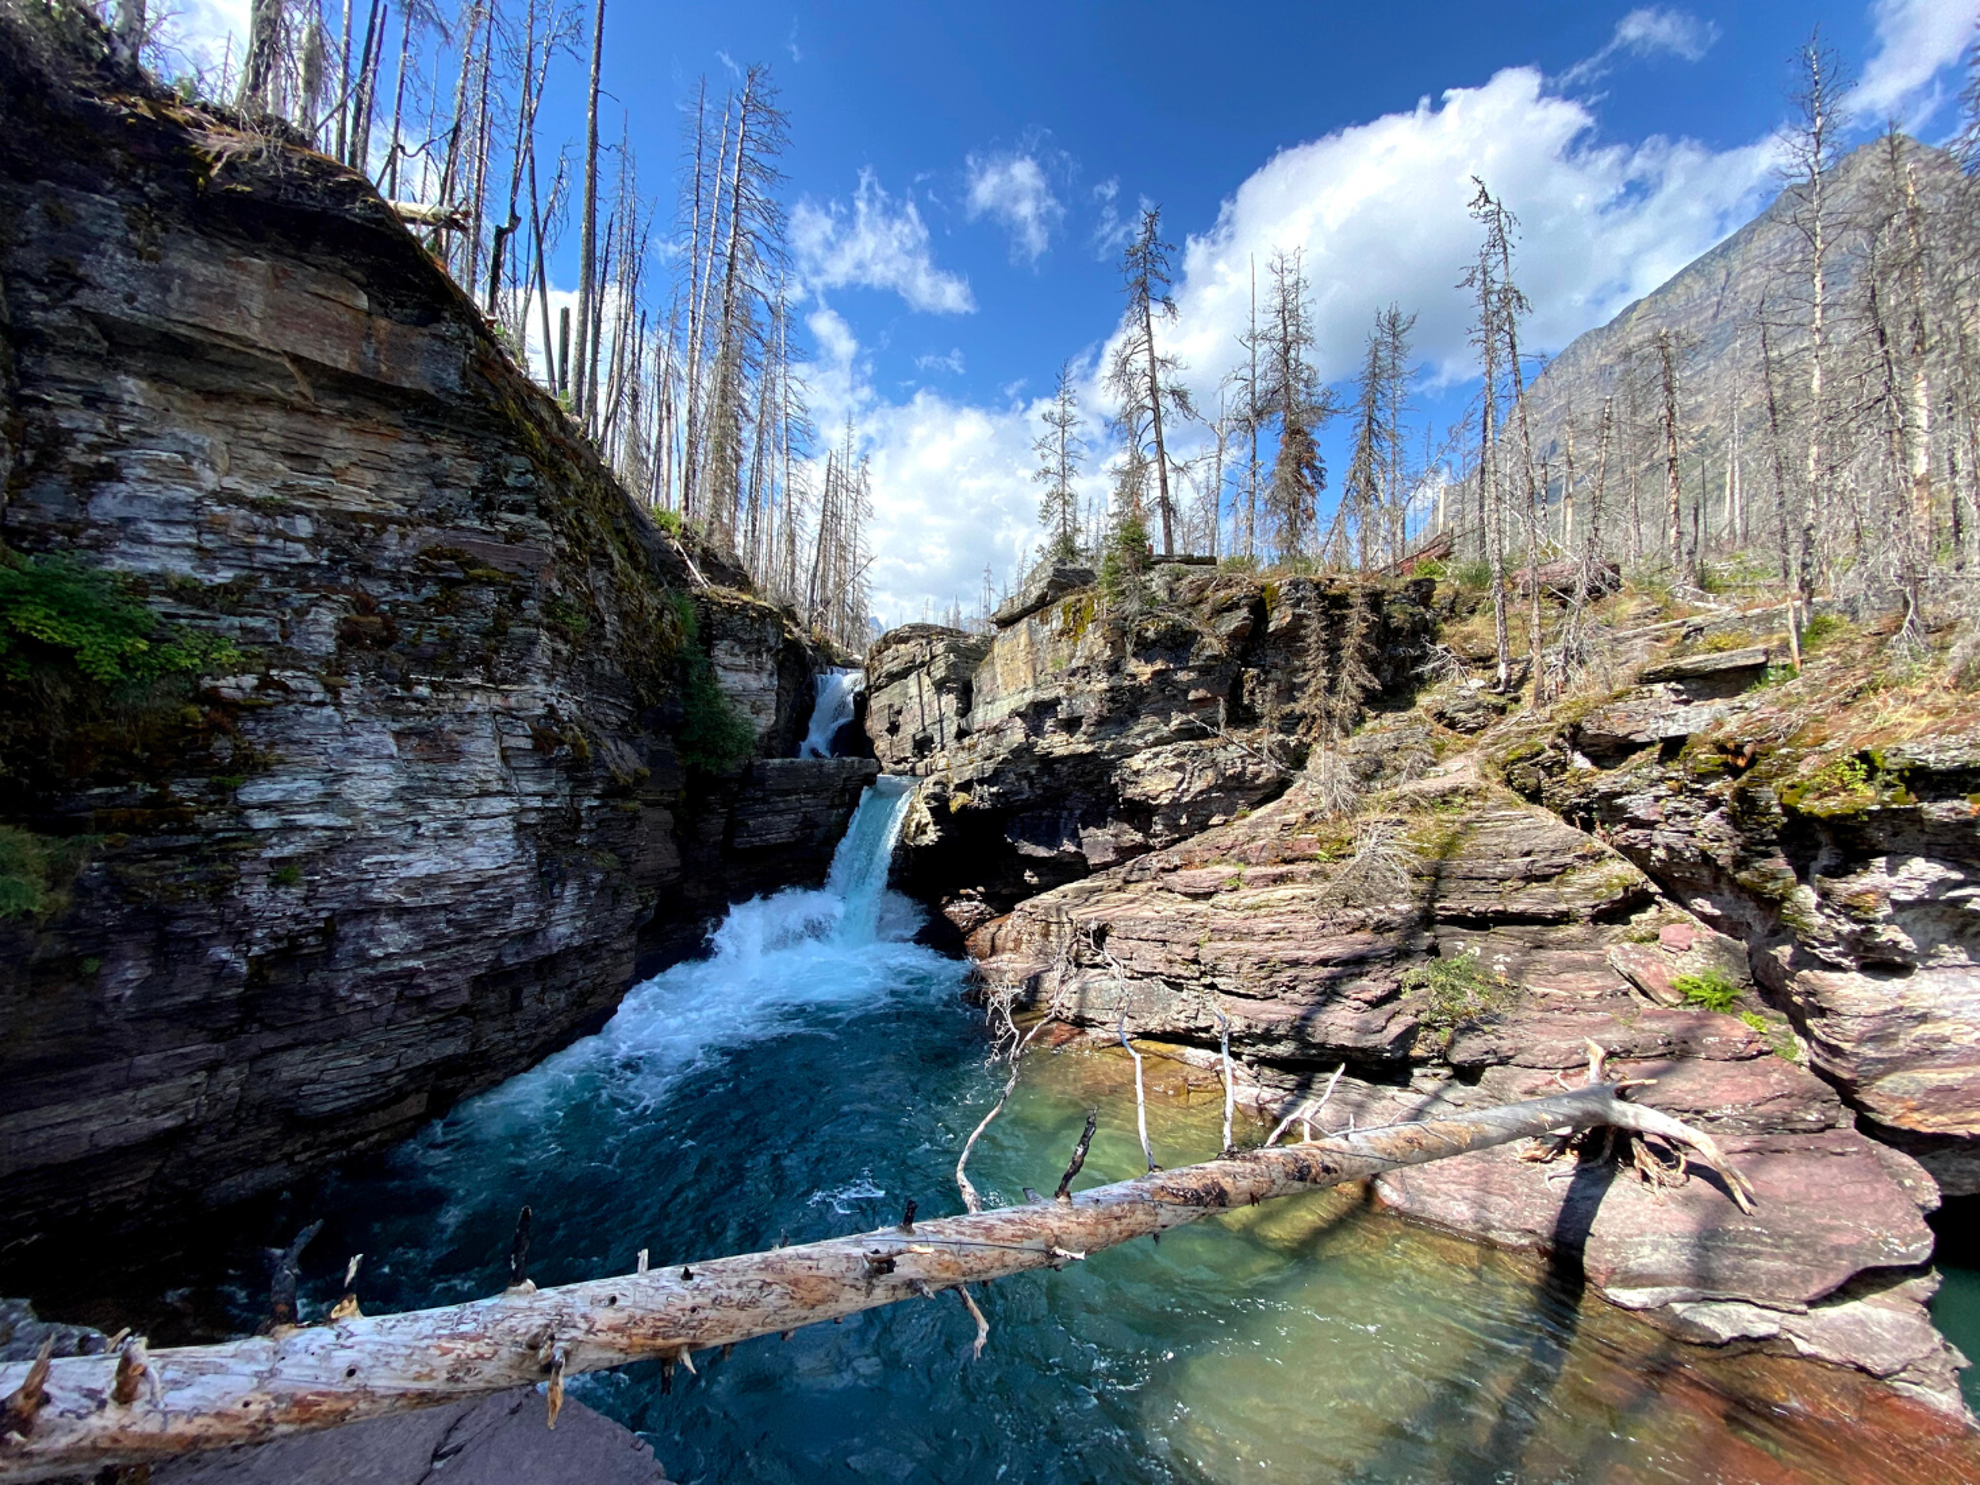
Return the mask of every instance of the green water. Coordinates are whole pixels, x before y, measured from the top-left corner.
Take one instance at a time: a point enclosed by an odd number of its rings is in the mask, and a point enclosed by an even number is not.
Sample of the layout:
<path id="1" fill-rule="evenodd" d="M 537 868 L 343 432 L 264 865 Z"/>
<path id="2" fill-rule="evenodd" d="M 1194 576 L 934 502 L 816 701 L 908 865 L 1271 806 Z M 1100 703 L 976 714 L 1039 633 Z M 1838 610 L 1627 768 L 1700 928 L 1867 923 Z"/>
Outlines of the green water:
<path id="1" fill-rule="evenodd" d="M 1937 1261 L 1942 1285 L 1931 1303 L 1932 1316 L 1939 1330 L 1970 1358 L 1980 1362 L 1980 1196 L 1948 1200 L 1932 1220 L 1938 1236 Z M 1980 1413 L 1980 1366 L 1967 1368 L 1961 1375 L 1961 1386 L 1969 1407 Z"/>

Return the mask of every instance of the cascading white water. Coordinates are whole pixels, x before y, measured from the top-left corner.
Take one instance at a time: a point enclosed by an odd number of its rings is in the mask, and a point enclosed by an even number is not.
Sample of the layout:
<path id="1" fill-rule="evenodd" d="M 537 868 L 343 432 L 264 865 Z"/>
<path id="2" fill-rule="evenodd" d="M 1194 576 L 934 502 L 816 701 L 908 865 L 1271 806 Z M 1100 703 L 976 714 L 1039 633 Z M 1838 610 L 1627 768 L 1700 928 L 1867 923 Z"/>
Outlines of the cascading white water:
<path id="1" fill-rule="evenodd" d="M 823 1007 L 849 1010 L 915 985 L 953 990 L 960 973 L 955 962 L 909 940 L 921 921 L 918 908 L 886 887 L 889 865 L 914 793 L 915 781 L 883 775 L 865 790 L 833 858 L 824 889 L 795 888 L 736 904 L 711 936 L 708 956 L 677 965 L 631 988 L 612 1020 L 600 1031 L 464 1106 L 448 1119 L 450 1139 L 477 1127 L 481 1134 L 514 1133 L 556 1117 L 559 1107 L 601 1096 L 640 1105 L 652 1102 L 714 1053 L 779 1033 L 794 1016 Z"/>
<path id="2" fill-rule="evenodd" d="M 832 741 L 839 729 L 854 717 L 856 697 L 864 685 L 864 671 L 857 669 L 838 669 L 822 673 L 816 677 L 816 698 L 806 737 L 800 745 L 799 758 L 820 758 L 832 756 Z"/>

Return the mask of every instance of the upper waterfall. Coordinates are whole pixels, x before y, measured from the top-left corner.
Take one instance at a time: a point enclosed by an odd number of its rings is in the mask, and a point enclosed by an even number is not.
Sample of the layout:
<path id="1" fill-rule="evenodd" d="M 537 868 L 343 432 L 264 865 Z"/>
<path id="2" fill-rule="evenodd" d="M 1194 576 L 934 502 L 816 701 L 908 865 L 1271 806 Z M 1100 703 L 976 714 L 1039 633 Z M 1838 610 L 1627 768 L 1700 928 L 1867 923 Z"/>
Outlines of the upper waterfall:
<path id="1" fill-rule="evenodd" d="M 832 742 L 839 729 L 854 718 L 856 696 L 864 688 L 864 671 L 857 669 L 836 669 L 820 673 L 816 678 L 816 698 L 807 734 L 799 748 L 798 757 L 817 758 L 833 756 Z"/>

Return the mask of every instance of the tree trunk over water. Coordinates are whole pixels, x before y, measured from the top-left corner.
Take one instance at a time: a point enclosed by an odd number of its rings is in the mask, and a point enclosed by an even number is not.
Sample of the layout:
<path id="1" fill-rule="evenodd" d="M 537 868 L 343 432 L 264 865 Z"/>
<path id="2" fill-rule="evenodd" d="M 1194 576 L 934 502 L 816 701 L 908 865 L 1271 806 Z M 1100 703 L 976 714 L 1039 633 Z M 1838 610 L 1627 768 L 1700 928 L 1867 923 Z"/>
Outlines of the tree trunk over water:
<path id="1" fill-rule="evenodd" d="M 116 1354 L 0 1367 L 0 1483 L 42 1480 L 337 1425 L 549 1380 L 553 1426 L 565 1376 L 641 1360 L 686 1361 L 692 1353 L 982 1281 L 1066 1262 L 1215 1213 L 1557 1131 L 1612 1126 L 1673 1140 L 1720 1174 L 1736 1202 L 1748 1206 L 1748 1190 L 1708 1137 L 1668 1116 L 1621 1100 L 1617 1086 L 1596 1081 L 1588 1087 L 1518 1104 L 1254 1151 L 1016 1207 L 914 1223 L 843 1238 L 536 1291 L 526 1283 L 489 1299 L 447 1308 L 376 1317 L 355 1316 L 222 1344 L 145 1353 L 138 1341 Z"/>

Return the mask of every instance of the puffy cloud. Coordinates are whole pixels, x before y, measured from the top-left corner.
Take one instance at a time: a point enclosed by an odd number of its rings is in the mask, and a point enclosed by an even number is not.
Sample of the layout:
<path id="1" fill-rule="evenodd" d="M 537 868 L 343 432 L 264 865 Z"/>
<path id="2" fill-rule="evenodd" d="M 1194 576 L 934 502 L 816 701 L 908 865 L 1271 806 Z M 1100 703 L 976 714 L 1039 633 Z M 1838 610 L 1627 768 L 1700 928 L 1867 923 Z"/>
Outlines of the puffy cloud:
<path id="1" fill-rule="evenodd" d="M 929 232 L 911 197 L 896 204 L 870 170 L 862 170 L 851 207 L 835 200 L 823 206 L 806 199 L 791 214 L 791 239 L 802 279 L 814 289 L 862 287 L 897 291 L 912 309 L 936 313 L 970 313 L 976 308 L 967 279 L 938 268 L 933 261 Z"/>
<path id="2" fill-rule="evenodd" d="M 1691 62 L 1701 60 L 1722 34 L 1718 25 L 1674 8 L 1647 6 L 1632 10 L 1619 21 L 1609 41 L 1596 54 L 1579 62 L 1562 75 L 1562 84 L 1569 86 L 1591 81 L 1607 72 L 1617 58 L 1644 58 L 1667 54 Z"/>
<path id="3" fill-rule="evenodd" d="M 1375 308 L 1393 301 L 1418 314 L 1416 351 L 1444 377 L 1468 375 L 1468 302 L 1455 283 L 1477 247 L 1478 229 L 1466 213 L 1476 175 L 1521 219 L 1516 275 L 1535 306 L 1524 340 L 1533 351 L 1554 350 L 1667 279 L 1751 214 L 1769 184 L 1772 142 L 1717 152 L 1691 141 L 1653 138 L 1635 146 L 1593 144 L 1594 117 L 1586 103 L 1549 93 L 1540 72 L 1512 67 L 1478 87 L 1449 90 L 1442 98 L 1284 150 L 1239 185 L 1209 232 L 1186 241 L 1176 292 L 1180 318 L 1172 340 L 1202 398 L 1238 359 L 1237 336 L 1246 326 L 1255 261 L 1262 294 L 1273 252 L 1303 248 L 1324 377 L 1351 375 Z"/>
<path id="4" fill-rule="evenodd" d="M 954 375 L 962 375 L 966 369 L 965 354 L 959 346 L 945 353 L 928 353 L 915 357 L 916 368 L 924 372 L 939 371 Z"/>
<path id="5" fill-rule="evenodd" d="M 1052 233 L 1064 215 L 1064 207 L 1053 194 L 1043 165 L 1031 154 L 1002 154 L 981 156 L 971 153 L 966 159 L 967 187 L 966 211 L 971 221 L 987 215 L 1007 228 L 1013 261 L 1035 262 L 1047 249 Z"/>
<path id="6" fill-rule="evenodd" d="M 907 401 L 870 410 L 862 427 L 872 459 L 874 517 L 870 527 L 873 561 L 869 571 L 872 612 L 887 626 L 921 618 L 925 599 L 939 611 L 958 598 L 968 614 L 978 609 L 986 563 L 999 586 L 1022 567 L 1038 539 L 1035 490 L 1030 478 L 1032 426 L 1028 408 L 1014 405 L 999 409 L 961 403 L 924 388 Z"/>
<path id="7" fill-rule="evenodd" d="M 1941 73 L 1956 64 L 1977 35 L 1974 7 L 1951 0 L 1876 0 L 1871 9 L 1878 47 L 1866 66 L 1850 101 L 1864 123 L 1874 125 L 1892 117 L 1915 124 L 1931 117 L 1946 96 Z"/>
<path id="8" fill-rule="evenodd" d="M 233 77 L 237 81 L 249 23 L 250 0 L 186 0 L 183 4 L 153 8 L 150 18 L 151 44 L 145 60 L 164 76 L 175 77 L 184 72 L 203 74 L 208 87 L 218 88 L 223 61 L 230 58 Z"/>

